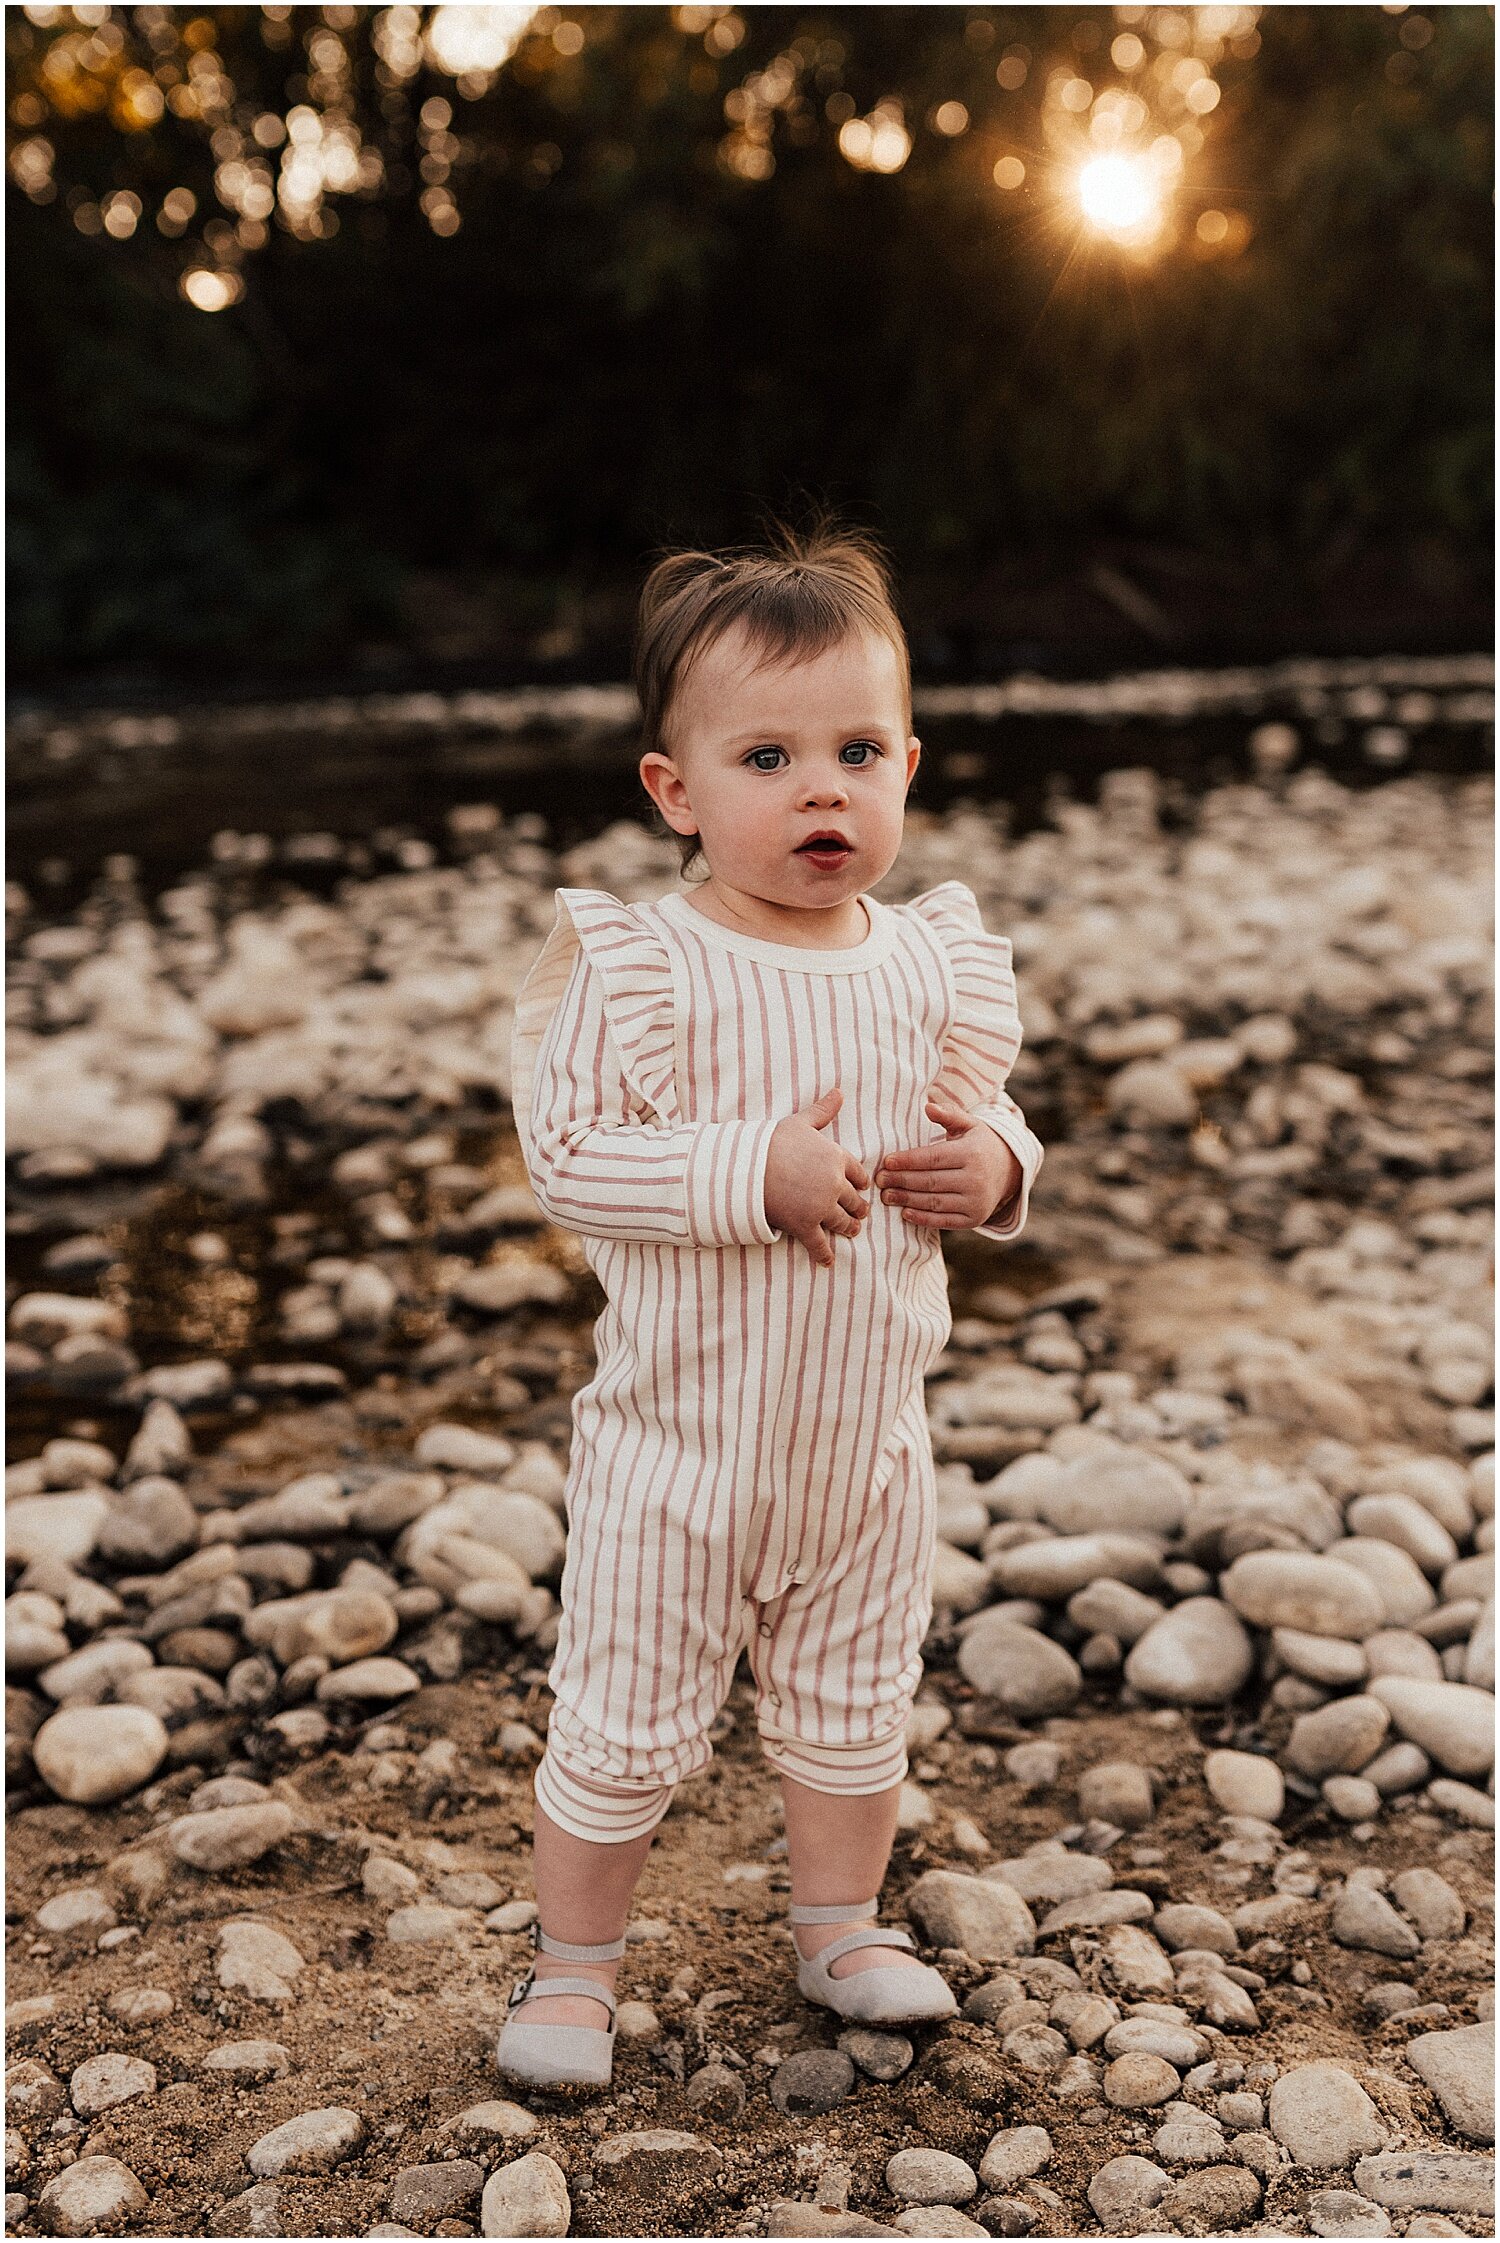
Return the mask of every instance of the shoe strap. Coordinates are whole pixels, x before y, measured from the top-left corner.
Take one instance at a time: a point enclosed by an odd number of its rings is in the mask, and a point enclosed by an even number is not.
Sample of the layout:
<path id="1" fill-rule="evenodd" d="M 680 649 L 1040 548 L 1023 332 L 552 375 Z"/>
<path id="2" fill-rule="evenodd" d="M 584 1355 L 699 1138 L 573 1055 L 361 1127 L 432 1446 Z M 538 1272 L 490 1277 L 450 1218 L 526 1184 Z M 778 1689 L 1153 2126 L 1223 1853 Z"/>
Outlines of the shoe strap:
<path id="1" fill-rule="evenodd" d="M 533 1999 L 562 1995 L 582 1996 L 605 2004 L 613 2021 L 617 2007 L 617 1999 L 613 1991 L 598 1981 L 577 1977 L 559 1975 L 528 1981 L 514 1999 L 513 2006 L 518 2007 Z"/>
<path id="2" fill-rule="evenodd" d="M 916 1945 L 908 1933 L 893 1929 L 873 1929 L 868 1931 L 852 1932 L 827 1944 L 815 1956 L 801 1958 L 824 1969 L 836 1959 L 862 1948 L 881 1947 L 912 1949 Z"/>
<path id="3" fill-rule="evenodd" d="M 795 1925 L 815 1925 L 873 1919 L 878 1914 L 878 1897 L 865 1902 L 813 1906 L 792 1902 L 788 1909 L 788 1921 Z"/>
<path id="4" fill-rule="evenodd" d="M 539 1925 L 534 1927 L 535 1945 L 542 1953 L 561 1959 L 574 1962 L 601 1962 L 619 1958 L 625 1953 L 626 1941 L 623 1935 L 615 1940 L 592 1945 L 571 1943 L 559 1940 L 544 1932 Z"/>

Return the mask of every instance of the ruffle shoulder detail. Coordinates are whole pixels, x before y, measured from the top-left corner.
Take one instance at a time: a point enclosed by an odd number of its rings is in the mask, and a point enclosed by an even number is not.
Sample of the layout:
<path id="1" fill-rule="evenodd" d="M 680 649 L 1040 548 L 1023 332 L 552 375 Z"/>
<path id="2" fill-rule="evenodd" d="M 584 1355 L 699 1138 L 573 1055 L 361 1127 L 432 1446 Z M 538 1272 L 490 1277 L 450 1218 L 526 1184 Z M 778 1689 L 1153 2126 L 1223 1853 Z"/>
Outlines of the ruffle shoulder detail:
<path id="1" fill-rule="evenodd" d="M 936 1089 L 967 1108 L 990 1103 L 1001 1093 L 1023 1042 L 1010 939 L 987 931 L 973 890 L 955 879 L 923 893 L 902 908 L 925 922 L 940 942 L 951 982 L 952 1014 L 943 1045 L 944 1068 Z"/>
<path id="2" fill-rule="evenodd" d="M 517 1128 L 525 1148 L 537 1058 L 548 1026 L 570 982 L 581 952 L 598 978 L 609 1031 L 631 1089 L 642 1105 L 668 1125 L 678 1117 L 675 1068 L 676 1020 L 670 960 L 665 943 L 641 917 L 638 908 L 600 890 L 558 888 L 555 922 L 516 997 L 511 1050 L 511 1100 Z"/>

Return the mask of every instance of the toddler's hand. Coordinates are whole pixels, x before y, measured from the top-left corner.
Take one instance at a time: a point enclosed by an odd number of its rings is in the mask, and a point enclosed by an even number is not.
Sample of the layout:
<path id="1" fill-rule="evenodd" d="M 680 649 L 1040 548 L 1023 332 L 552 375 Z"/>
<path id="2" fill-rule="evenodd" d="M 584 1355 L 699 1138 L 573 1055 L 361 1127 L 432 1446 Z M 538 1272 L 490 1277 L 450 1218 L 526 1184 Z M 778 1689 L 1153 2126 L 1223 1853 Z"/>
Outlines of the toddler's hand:
<path id="1" fill-rule="evenodd" d="M 901 1206 L 904 1219 L 916 1225 L 940 1229 L 966 1229 L 990 1220 L 1022 1183 L 1021 1163 L 995 1131 L 948 1101 L 930 1095 L 925 1110 L 947 1133 L 944 1141 L 886 1154 L 876 1172 L 884 1203 Z"/>
<path id="2" fill-rule="evenodd" d="M 842 1090 L 832 1089 L 814 1100 L 807 1108 L 780 1121 L 772 1135 L 765 1173 L 764 1206 L 768 1222 L 800 1240 L 820 1265 L 831 1266 L 833 1259 L 833 1236 L 855 1236 L 868 1213 L 870 1177 L 860 1163 L 823 1132 L 830 1126 L 842 1103 Z"/>

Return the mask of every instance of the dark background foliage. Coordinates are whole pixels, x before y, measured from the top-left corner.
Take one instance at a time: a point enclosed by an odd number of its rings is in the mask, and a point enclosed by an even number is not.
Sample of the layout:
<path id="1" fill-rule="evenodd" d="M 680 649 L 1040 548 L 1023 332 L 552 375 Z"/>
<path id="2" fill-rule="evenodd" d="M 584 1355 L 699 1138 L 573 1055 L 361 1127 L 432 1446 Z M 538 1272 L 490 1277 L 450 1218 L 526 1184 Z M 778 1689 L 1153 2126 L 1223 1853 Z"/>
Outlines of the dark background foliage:
<path id="1" fill-rule="evenodd" d="M 618 669 L 630 588 L 652 547 L 746 535 L 761 510 L 826 499 L 879 528 L 895 553 L 933 667 L 1069 653 L 1084 597 L 1149 652 L 1185 648 L 1485 642 L 1491 524 L 1491 11 L 1275 6 L 1216 68 L 1223 96 L 1182 179 L 1179 236 L 1148 258 L 1085 234 L 1049 167 L 1037 90 L 1056 61 L 1109 80 L 1109 41 L 1152 9 L 747 6 L 733 51 L 709 54 L 702 27 L 727 11 L 597 7 L 543 11 L 510 63 L 470 97 L 431 65 L 382 87 L 374 9 L 8 9 L 12 142 L 45 138 L 51 181 L 10 191 L 11 674 L 19 684 L 430 663 Z M 331 21 L 351 61 L 348 109 L 386 150 L 380 187 L 326 199 L 341 219 L 331 240 L 218 221 L 207 122 L 169 109 L 150 128 L 123 129 L 109 101 L 46 75 L 47 52 L 82 16 L 116 25 L 126 41 L 93 75 L 195 48 L 217 58 L 240 122 L 308 98 L 306 45 Z M 797 42 L 827 57 L 770 125 L 771 175 L 742 177 L 726 158 L 725 97 Z M 863 114 L 884 97 L 903 102 L 913 147 L 894 176 L 854 169 L 827 114 L 833 98 Z M 437 234 L 420 204 L 418 111 L 431 94 L 452 102 L 454 232 Z M 239 275 L 240 301 L 209 315 L 181 295 L 183 269 L 205 258 Z M 1203 254 L 1192 224 L 1210 206 L 1244 216 L 1237 254 Z M 195 194 L 199 231 L 167 239 L 152 220 L 171 187 Z M 129 239 L 98 230 L 98 207 L 127 190 L 142 208 Z M 1019 93 L 996 85 L 996 58 L 1022 42 L 1033 59 Z M 1007 148 L 1026 158 L 1026 186 L 1004 194 L 990 172 Z M 923 122 L 950 100 L 968 107 L 969 129 L 947 138 Z M 586 34 L 576 55 L 548 35 L 564 19 Z"/>

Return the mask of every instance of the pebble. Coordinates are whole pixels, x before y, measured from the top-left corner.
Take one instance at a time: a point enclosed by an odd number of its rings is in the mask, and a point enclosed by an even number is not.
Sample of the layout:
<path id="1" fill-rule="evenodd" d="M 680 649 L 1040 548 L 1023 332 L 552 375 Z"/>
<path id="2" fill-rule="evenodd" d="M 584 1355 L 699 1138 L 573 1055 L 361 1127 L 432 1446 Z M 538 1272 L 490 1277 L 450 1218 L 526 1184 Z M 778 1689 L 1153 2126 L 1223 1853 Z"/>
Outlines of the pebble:
<path id="1" fill-rule="evenodd" d="M 537 1908 L 535 1901 L 513 1900 L 490 1911 L 485 1918 L 486 1928 L 499 1933 L 512 1934 L 527 1929 L 536 1918 Z"/>
<path id="2" fill-rule="evenodd" d="M 418 1904 L 397 1909 L 386 1919 L 386 1936 L 395 1943 L 419 1943 L 456 1941 L 474 1929 L 474 1917 L 470 1911 L 436 1904 Z"/>
<path id="3" fill-rule="evenodd" d="M 948 2205 L 913 2205 L 897 2214 L 892 2225 L 898 2234 L 916 2237 L 987 2237 L 988 2229 Z"/>
<path id="4" fill-rule="evenodd" d="M 1271 1823 L 1277 1822 L 1283 1809 L 1285 1796 L 1284 1778 L 1275 1761 L 1263 1755 L 1221 1749 L 1209 1752 L 1204 1763 L 1204 1778 L 1214 1800 L 1226 1813 L 1253 1817 Z"/>
<path id="5" fill-rule="evenodd" d="M 1131 1889 L 1116 1889 L 1062 1902 L 1044 1916 L 1038 1928 L 1038 1937 L 1046 1937 L 1064 1929 L 1089 1928 L 1115 1923 L 1149 1921 L 1153 1914 L 1153 1905 L 1147 1894 Z"/>
<path id="6" fill-rule="evenodd" d="M 1228 2154 L 1223 2128 L 1213 2117 L 1191 2105 L 1175 2104 L 1166 2112 L 1163 2123 L 1152 2137 L 1152 2149 L 1157 2158 L 1169 2166 L 1199 2166 L 1220 2161 Z"/>
<path id="7" fill-rule="evenodd" d="M 146 2209 L 150 2199 L 136 2175 L 118 2159 L 103 2155 L 90 2155 L 80 2158 L 50 2180 L 40 2192 L 39 2205 L 51 2233 L 67 2236 L 88 2236 L 110 2233 Z"/>
<path id="8" fill-rule="evenodd" d="M 769 2082 L 769 2094 L 777 2109 L 792 2117 L 820 2116 L 832 2110 L 845 2101 L 855 2085 L 855 2067 L 848 2054 L 840 2049 L 812 2049 L 797 2052 L 780 2063 Z"/>
<path id="9" fill-rule="evenodd" d="M 1204 2237 L 1218 2237 L 1237 2232 L 1260 2208 L 1263 2190 L 1261 2181 L 1253 2172 L 1236 2165 L 1216 2165 L 1194 2171 L 1172 2181 L 1160 2199 L 1159 2210 L 1179 2234 Z"/>
<path id="10" fill-rule="evenodd" d="M 1060 1850 L 1019 1856 L 994 1864 L 982 1874 L 985 1880 L 1009 1886 L 1029 1904 L 1040 1902 L 1055 1904 L 1074 1898 L 1104 1891 L 1112 1885 L 1114 1874 L 1107 1861 L 1097 1856 L 1073 1854 Z"/>
<path id="11" fill-rule="evenodd" d="M 1158 1941 L 1149 1933 L 1134 1925 L 1118 1925 L 1107 1930 L 1102 1941 L 1103 1958 L 1109 1975 L 1127 1996 L 1142 1999 L 1173 1995 L 1176 1983 L 1172 1962 Z"/>
<path id="12" fill-rule="evenodd" d="M 293 1810 L 278 1799 L 261 1804 L 233 1805 L 192 1812 L 172 1823 L 166 1831 L 167 1845 L 176 1859 L 202 1872 L 216 1873 L 251 1865 L 282 1842 L 298 1825 Z"/>
<path id="13" fill-rule="evenodd" d="M 1477 2152 L 1404 2150 L 1362 2157 L 1356 2166 L 1353 2177 L 1358 2190 L 1378 2203 L 1396 2210 L 1432 2210 L 1488 2216 L 1493 2212 L 1495 2181 L 1494 2158 Z"/>
<path id="14" fill-rule="evenodd" d="M 1461 1936 L 1467 1925 L 1467 1912 L 1462 1899 L 1447 1880 L 1429 1868 L 1418 1866 L 1398 1872 L 1392 1881 L 1391 1891 L 1400 1908 L 1412 1919 L 1423 1939 L 1449 1939 Z"/>
<path id="15" fill-rule="evenodd" d="M 1170 2175 L 1150 2160 L 1127 2153 L 1107 2160 L 1095 2173 L 1086 2190 L 1088 2200 L 1106 2236 L 1132 2236 L 1150 2231 L 1153 2225 L 1151 2216 L 1170 2184 Z"/>
<path id="16" fill-rule="evenodd" d="M 1321 2171 L 1340 2170 L 1362 2154 L 1384 2148 L 1388 2132 L 1372 2099 L 1343 2065 L 1322 2060 L 1289 2067 L 1271 2086 L 1268 2113 L 1270 2130 L 1299 2166 Z"/>
<path id="17" fill-rule="evenodd" d="M 1495 1827 L 1495 1798 L 1471 1786 L 1450 1778 L 1434 1778 L 1427 1788 L 1427 1796 L 1434 1808 L 1472 1828 L 1491 1829 Z"/>
<path id="18" fill-rule="evenodd" d="M 744 2084 L 737 2073 L 725 2065 L 711 2062 L 699 2068 L 687 2082 L 686 2100 L 690 2109 L 699 2117 L 711 2123 L 730 2124 L 739 2117 L 745 2105 L 746 2095 Z M 840 2036 L 841 2047 L 846 2036 Z"/>
<path id="19" fill-rule="evenodd" d="M 910 2040 L 901 2035 L 860 2026 L 846 2028 L 838 2036 L 837 2045 L 867 2077 L 888 2083 L 904 2075 L 914 2060 L 914 2047 Z"/>
<path id="20" fill-rule="evenodd" d="M 1082 1689 L 1082 1672 L 1068 1652 L 1051 1638 L 1001 1616 L 983 1613 L 964 1635 L 957 1654 L 960 1671 L 974 1689 L 1020 1719 L 1038 1719 L 1066 1712 L 1076 1701 Z"/>
<path id="21" fill-rule="evenodd" d="M 1160 2056 L 1141 2052 L 1133 2052 L 1119 2056 L 1105 2068 L 1102 2084 L 1106 2100 L 1116 2107 L 1134 2110 L 1159 2105 L 1180 2092 L 1180 2079 L 1173 2065 Z"/>
<path id="22" fill-rule="evenodd" d="M 1277 1550 L 1257 1550 L 1235 1559 L 1220 1579 L 1220 1593 L 1243 1618 L 1262 1628 L 1287 1627 L 1310 1634 L 1360 1640 L 1380 1626 L 1386 1615 L 1375 1587 L 1357 1567 L 1336 1557 Z"/>
<path id="23" fill-rule="evenodd" d="M 358 1660 L 324 1675 L 315 1687 L 319 1702 L 330 1703 L 357 1701 L 387 1702 L 413 1693 L 421 1688 L 421 1679 L 405 1661 L 388 1657 L 372 1657 Z"/>
<path id="24" fill-rule="evenodd" d="M 480 2231 L 484 2237 L 526 2238 L 567 2236 L 572 2218 L 572 2207 L 566 2177 L 561 2167 L 547 2154 L 537 2151 L 526 2154 L 492 2173 L 482 2192 Z"/>
<path id="25" fill-rule="evenodd" d="M 218 1983 L 227 1990 L 240 1990 L 255 2000 L 278 2003 L 294 1999 L 294 1981 L 304 1967 L 304 1959 L 290 1940 L 272 1926 L 258 1921 L 241 1919 L 225 1923 L 220 1930 L 220 1953 L 217 1968 Z"/>
<path id="26" fill-rule="evenodd" d="M 1236 1953 L 1239 1946 L 1239 1936 L 1234 1926 L 1218 1911 L 1205 1906 L 1183 1903 L 1172 1903 L 1157 1909 L 1153 1923 L 1154 1935 L 1169 1949 L 1209 1949 L 1228 1955 Z"/>
<path id="27" fill-rule="evenodd" d="M 281 2191 L 274 2183 L 263 2182 L 256 2184 L 219 2208 L 210 2221 L 210 2232 L 216 2235 L 230 2237 L 280 2237 L 285 2229 L 280 2207 Z"/>
<path id="28" fill-rule="evenodd" d="M 354 2111 L 339 2107 L 330 2107 L 301 2114 L 268 2131 L 251 2145 L 246 2160 L 251 2171 L 259 2177 L 272 2179 L 284 2173 L 322 2172 L 330 2169 L 352 2154 L 365 2139 L 364 2123 Z"/>
<path id="29" fill-rule="evenodd" d="M 885 2166 L 885 2186 L 903 2205 L 954 2206 L 965 2202 L 978 2193 L 979 2180 L 973 2169 L 961 2158 L 934 2148 L 913 2148 L 896 2153 Z"/>
<path id="30" fill-rule="evenodd" d="M 1057 1781 L 1062 1761 L 1061 1748 L 1054 1743 L 1030 1741 L 1011 1747 L 1003 1757 L 1006 1775 L 1025 1789 L 1048 1789 Z"/>
<path id="31" fill-rule="evenodd" d="M 1079 1813 L 1085 1820 L 1093 1818 L 1130 1830 L 1145 1827 L 1153 1818 L 1155 1809 L 1150 1772 L 1135 1762 L 1116 1761 L 1097 1764 L 1080 1774 L 1077 1790 Z"/>
<path id="32" fill-rule="evenodd" d="M 1324 2189 L 1312 2192 L 1306 2203 L 1305 2216 L 1311 2232 L 1318 2236 L 1336 2238 L 1388 2237 L 1393 2231 L 1388 2215 L 1360 2192 L 1346 2189 Z"/>
<path id="33" fill-rule="evenodd" d="M 1179 1706 L 1209 1706 L 1227 1703 L 1245 1685 L 1255 1660 L 1252 1642 L 1236 1613 L 1217 1597 L 1188 1597 L 1145 1631 L 1131 1648 L 1124 1663 L 1124 1681 L 1143 1696 Z"/>
<path id="34" fill-rule="evenodd" d="M 1049 2132 L 1038 2124 L 1004 2128 L 992 2136 L 980 2160 L 979 2179 L 989 2189 L 1002 2192 L 1016 2187 L 1042 2170 L 1052 2158 L 1053 2146 Z"/>
<path id="35" fill-rule="evenodd" d="M 113 1928 L 118 1920 L 115 1909 L 106 1895 L 96 1887 L 75 1887 L 55 1896 L 37 1910 L 35 1920 L 40 1930 L 51 1937 L 97 1937 Z"/>
<path id="36" fill-rule="evenodd" d="M 122 1799 L 148 1782 L 167 1755 L 170 1739 L 160 1718 L 143 1708 L 119 1704 L 64 1708 L 41 1724 L 31 1747 L 39 1775 L 56 1796 L 81 1805 L 98 1805 Z"/>
<path id="37" fill-rule="evenodd" d="M 155 2021 L 172 2013 L 176 2005 L 172 1994 L 165 1989 L 146 1987 L 123 1989 L 109 1997 L 105 2005 L 111 2014 L 128 2023 L 143 2023 Z"/>
<path id="38" fill-rule="evenodd" d="M 222 2044 L 202 2059 L 202 2069 L 226 2072 L 241 2078 L 261 2080 L 282 2076 L 291 2068 L 291 2055 L 282 2044 L 262 2039 Z"/>
<path id="39" fill-rule="evenodd" d="M 658 2044 L 662 2037 L 661 2021 L 655 2009 L 648 2003 L 638 2000 L 629 2000 L 618 2003 L 616 2015 L 617 2033 L 623 2040 L 643 2046 Z"/>
<path id="40" fill-rule="evenodd" d="M 1390 1712 L 1378 1698 L 1358 1693 L 1338 1700 L 1295 1719 L 1284 1751 L 1287 1764 L 1298 1773 L 1316 1781 L 1333 1774 L 1356 1774 L 1377 1752 L 1390 1725 Z"/>
<path id="41" fill-rule="evenodd" d="M 540 2129 L 540 2122 L 534 2114 L 523 2106 L 504 2099 L 496 2099 L 471 2106 L 444 2124 L 441 2134 L 481 2140 L 518 2141 L 536 2134 Z"/>
<path id="42" fill-rule="evenodd" d="M 85 2060 L 70 2074 L 69 2094 L 74 2109 L 80 2117 L 91 2118 L 116 2105 L 156 2091 L 157 2075 L 154 2066 L 142 2059 L 118 2052 L 106 2052 Z"/>
<path id="43" fill-rule="evenodd" d="M 1495 2131 L 1495 2028 L 1492 2021 L 1418 2035 L 1406 2044 L 1406 2059 L 1439 2101 L 1451 2127 L 1473 2141 L 1493 2143 Z"/>
<path id="44" fill-rule="evenodd" d="M 1331 1687 L 1343 1687 L 1364 1680 L 1371 1666 L 1366 1646 L 1337 1637 L 1312 1635 L 1286 1628 L 1273 1628 L 1270 1632 L 1271 1647 L 1277 1658 L 1295 1673 L 1311 1681 Z"/>
<path id="45" fill-rule="evenodd" d="M 1186 2025 L 1174 2023 L 1164 2018 L 1137 2015 L 1112 2024 L 1104 2036 L 1104 2051 L 1113 2058 L 1138 2054 L 1161 2060 L 1178 2071 L 1185 2071 L 1206 2058 L 1209 2045 L 1205 2036 Z"/>
<path id="46" fill-rule="evenodd" d="M 390 2211 L 394 2221 L 428 2223 L 465 2216 L 479 2201 L 486 2179 L 482 2168 L 470 2159 L 455 2159 L 404 2168 L 395 2175 L 390 2188 Z"/>
<path id="47" fill-rule="evenodd" d="M 1033 1953 L 1036 1933 L 1035 1921 L 1021 1896 L 991 1875 L 978 1877 L 934 1869 L 923 1874 L 909 1889 L 905 1899 L 908 1913 L 932 1946 L 958 1948 L 979 1961 L 999 1961 Z"/>
<path id="48" fill-rule="evenodd" d="M 1382 1894 L 1352 1882 L 1346 1885 L 1335 1903 L 1330 1918 L 1330 1935 L 1341 1944 L 1399 1958 L 1416 1956 L 1422 1943 L 1417 1932 Z"/>
<path id="49" fill-rule="evenodd" d="M 1486 1774 L 1494 1763 L 1495 1702 L 1488 1692 L 1466 1684 L 1420 1680 L 1398 1676 L 1382 1676 L 1371 1682 L 1371 1693 L 1386 1706 L 1397 1729 L 1454 1777 Z"/>

